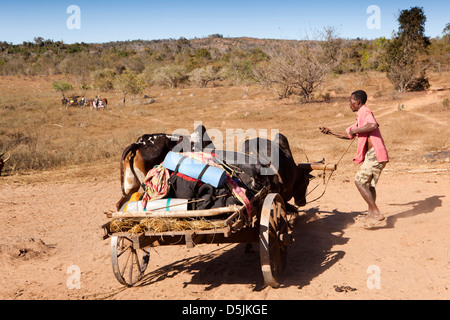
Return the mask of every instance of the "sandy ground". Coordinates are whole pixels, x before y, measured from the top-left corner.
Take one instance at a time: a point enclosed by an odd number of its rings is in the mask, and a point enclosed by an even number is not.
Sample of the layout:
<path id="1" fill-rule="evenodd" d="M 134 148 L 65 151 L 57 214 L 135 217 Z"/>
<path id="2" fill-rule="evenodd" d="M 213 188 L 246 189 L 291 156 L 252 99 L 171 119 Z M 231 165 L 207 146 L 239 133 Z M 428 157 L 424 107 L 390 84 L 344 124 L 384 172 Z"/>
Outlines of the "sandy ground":
<path id="1" fill-rule="evenodd" d="M 358 165 L 350 164 L 356 146 L 355 143 L 331 179 L 323 197 L 306 205 L 295 220 L 295 241 L 289 249 L 287 270 L 281 287 L 276 289 L 264 286 L 258 252 L 246 255 L 244 244 L 202 245 L 189 249 L 184 246 L 168 246 L 152 249 L 150 263 L 142 280 L 134 288 L 125 288 L 114 278 L 110 258 L 110 241 L 102 239 L 103 231 L 100 226 L 108 221 L 104 213 L 115 211 L 115 204 L 121 196 L 118 163 L 105 164 L 100 168 L 85 166 L 38 173 L 1 177 L 0 190 L 0 299 L 22 299 L 79 300 L 83 299 L 224 300 L 375 299 L 450 299 L 450 169 L 448 157 L 435 162 L 411 161 L 407 163 L 394 160 L 384 170 L 378 185 L 378 205 L 387 218 L 385 226 L 372 230 L 365 230 L 354 223 L 354 218 L 367 210 L 366 206 L 353 184 L 353 177 Z M 430 130 L 441 126 L 448 131 L 448 119 L 414 108 L 434 101 L 441 102 L 446 91 L 429 91 L 425 100 L 421 95 L 408 101 L 409 112 L 424 117 Z M 387 106 L 376 111 L 377 118 L 393 115 L 395 110 Z M 320 185 L 306 200 L 311 201 L 322 193 L 324 186 Z M 338 119 L 330 125 L 337 127 L 347 124 L 348 119 Z M 311 188 L 321 183 L 321 178 L 311 182 Z M 79 288 L 73 281 L 79 270 Z M 335 287 L 353 289 L 338 292 Z"/>
<path id="2" fill-rule="evenodd" d="M 185 246 L 164 246 L 152 251 L 150 263 L 144 278 L 135 288 L 125 288 L 118 283 L 113 274 L 110 261 L 109 240 L 102 240 L 103 231 L 99 227 L 107 221 L 103 212 L 111 212 L 120 194 L 120 187 L 116 171 L 101 179 L 92 178 L 81 181 L 64 179 L 51 181 L 52 176 L 45 176 L 45 183 L 21 183 L 18 178 L 10 177 L 6 183 L 0 185 L 0 223 L 3 227 L 0 242 L 0 299 L 190 299 L 194 300 L 225 299 L 272 299 L 276 300 L 305 299 L 450 299 L 450 172 L 442 166 L 435 172 L 430 166 L 417 171 L 403 169 L 392 164 L 385 169 L 378 186 L 378 205 L 387 217 L 386 226 L 373 230 L 361 229 L 352 219 L 366 209 L 352 181 L 353 172 L 336 171 L 323 198 L 305 206 L 296 220 L 294 233 L 296 240 L 289 249 L 288 264 L 282 287 L 276 289 L 263 287 L 258 253 L 245 254 L 243 244 L 200 245 L 188 250 Z M 73 288 L 76 270 L 81 271 L 79 288 Z M 335 286 L 346 286 L 357 290 L 337 292 Z M 320 195 L 324 186 L 320 186 L 310 198 Z"/>

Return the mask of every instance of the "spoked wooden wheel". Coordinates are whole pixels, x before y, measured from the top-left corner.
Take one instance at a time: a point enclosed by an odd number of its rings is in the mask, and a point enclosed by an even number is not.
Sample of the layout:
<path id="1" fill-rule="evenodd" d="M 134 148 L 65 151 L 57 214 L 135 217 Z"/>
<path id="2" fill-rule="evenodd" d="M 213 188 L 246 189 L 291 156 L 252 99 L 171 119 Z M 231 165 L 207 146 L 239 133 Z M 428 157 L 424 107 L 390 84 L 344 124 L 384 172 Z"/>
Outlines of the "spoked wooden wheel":
<path id="1" fill-rule="evenodd" d="M 111 239 L 111 259 L 114 275 L 121 284 L 128 286 L 132 286 L 142 278 L 147 267 L 150 255 L 149 248 L 137 249 L 133 248 L 133 243 L 129 238 L 113 236 Z"/>
<path id="2" fill-rule="evenodd" d="M 261 266 L 265 284 L 272 287 L 278 287 L 281 279 L 282 274 L 286 266 L 287 248 L 292 241 L 289 224 L 287 218 L 283 201 L 280 195 L 272 193 L 266 197 L 262 208 L 260 222 L 260 256 Z"/>

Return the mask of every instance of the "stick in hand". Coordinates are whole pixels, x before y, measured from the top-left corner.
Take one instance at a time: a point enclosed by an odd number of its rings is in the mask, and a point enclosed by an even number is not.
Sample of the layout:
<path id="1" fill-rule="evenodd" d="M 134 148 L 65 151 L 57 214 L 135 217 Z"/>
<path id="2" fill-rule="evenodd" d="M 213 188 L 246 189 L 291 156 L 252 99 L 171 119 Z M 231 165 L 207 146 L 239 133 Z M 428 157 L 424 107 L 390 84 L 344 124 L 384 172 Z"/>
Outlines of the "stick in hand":
<path id="1" fill-rule="evenodd" d="M 319 129 L 322 133 L 326 134 L 330 134 L 331 132 L 331 130 L 329 128 L 325 127 L 319 127 Z"/>

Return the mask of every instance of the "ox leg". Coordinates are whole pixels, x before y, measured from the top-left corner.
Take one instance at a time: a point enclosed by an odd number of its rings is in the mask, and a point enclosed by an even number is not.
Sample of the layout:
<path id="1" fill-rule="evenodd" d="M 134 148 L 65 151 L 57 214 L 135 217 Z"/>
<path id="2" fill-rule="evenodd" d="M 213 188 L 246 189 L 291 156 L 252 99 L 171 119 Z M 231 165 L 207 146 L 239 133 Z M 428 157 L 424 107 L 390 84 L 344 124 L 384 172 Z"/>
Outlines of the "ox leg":
<path id="1" fill-rule="evenodd" d="M 142 185 L 145 181 L 146 175 L 148 175 L 141 170 L 137 168 L 135 168 L 135 176 L 137 180 L 137 186 L 138 184 L 137 190 L 131 192 L 130 195 L 135 192 L 137 192 Z"/>
<path id="2" fill-rule="evenodd" d="M 133 193 L 138 191 L 140 187 L 140 182 L 138 178 L 134 173 L 129 166 L 125 166 L 124 179 L 124 194 L 130 197 Z"/>
<path id="3" fill-rule="evenodd" d="M 253 249 L 253 244 L 251 243 L 246 243 L 245 248 L 245 254 L 254 254 L 255 252 L 254 247 Z"/>
<path id="4" fill-rule="evenodd" d="M 116 208 L 118 212 L 122 207 L 130 198 L 131 197 L 123 195 L 120 200 L 116 203 Z"/>
<path id="5" fill-rule="evenodd" d="M 117 210 L 119 211 L 122 206 L 129 200 L 132 194 L 138 191 L 139 191 L 141 184 L 139 179 L 131 169 L 129 165 L 125 165 L 124 171 L 123 184 L 123 195 L 116 205 Z"/>

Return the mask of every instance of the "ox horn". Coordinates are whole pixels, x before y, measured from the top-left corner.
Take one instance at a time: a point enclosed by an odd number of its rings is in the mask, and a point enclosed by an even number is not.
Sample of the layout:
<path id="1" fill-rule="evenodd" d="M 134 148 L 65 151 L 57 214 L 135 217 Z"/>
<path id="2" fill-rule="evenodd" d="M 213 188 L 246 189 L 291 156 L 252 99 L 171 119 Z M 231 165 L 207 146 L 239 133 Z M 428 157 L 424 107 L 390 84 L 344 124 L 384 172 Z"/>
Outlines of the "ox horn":
<path id="1" fill-rule="evenodd" d="M 5 163 L 10 159 L 11 155 L 9 152 L 8 155 L 9 155 L 7 159 L 3 160 L 3 163 Z M 3 155 L 7 154 L 6 153 L 2 153 L 0 156 L 0 158 L 4 156 Z"/>

